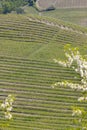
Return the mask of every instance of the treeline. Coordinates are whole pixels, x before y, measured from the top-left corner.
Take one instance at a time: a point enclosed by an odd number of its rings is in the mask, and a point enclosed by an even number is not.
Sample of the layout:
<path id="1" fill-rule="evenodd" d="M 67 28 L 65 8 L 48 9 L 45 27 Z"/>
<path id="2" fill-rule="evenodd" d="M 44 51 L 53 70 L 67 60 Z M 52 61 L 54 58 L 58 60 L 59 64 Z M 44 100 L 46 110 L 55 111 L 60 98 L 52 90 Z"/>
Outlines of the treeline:
<path id="1" fill-rule="evenodd" d="M 12 11 L 16 11 L 18 13 L 23 13 L 23 9 L 21 7 L 25 5 L 33 6 L 36 1 L 37 0 L 0 0 L 0 13 L 5 13 L 3 14 L 10 13 Z"/>

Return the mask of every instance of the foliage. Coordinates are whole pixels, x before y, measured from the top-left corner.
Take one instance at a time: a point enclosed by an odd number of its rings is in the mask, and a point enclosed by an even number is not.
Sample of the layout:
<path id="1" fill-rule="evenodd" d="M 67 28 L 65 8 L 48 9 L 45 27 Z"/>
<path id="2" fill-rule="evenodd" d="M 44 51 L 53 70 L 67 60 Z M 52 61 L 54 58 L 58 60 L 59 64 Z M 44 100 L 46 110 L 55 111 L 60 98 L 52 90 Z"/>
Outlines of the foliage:
<path id="1" fill-rule="evenodd" d="M 0 5 L 0 13 L 2 13 L 6 14 L 11 12 L 12 11 L 16 11 L 18 13 L 23 13 L 23 11 L 20 7 L 24 6 L 25 5 L 33 6 L 35 4 L 36 0 L 1 0 Z"/>
<path id="2" fill-rule="evenodd" d="M 3 0 L 0 2 L 1 4 L 2 9 L 1 7 L 2 11 L 2 13 L 7 14 L 5 13 L 10 13 L 12 11 L 18 10 L 16 9 L 18 8 L 27 4 L 28 4 L 28 0 Z"/>
<path id="3" fill-rule="evenodd" d="M 16 11 L 17 14 L 24 14 L 24 10 L 21 8 L 17 8 Z"/>
<path id="4" fill-rule="evenodd" d="M 3 12 L 4 14 L 9 13 L 10 13 L 13 7 L 12 4 L 12 2 L 5 1 L 7 2 L 3 2 L 2 5 Z"/>
<path id="5" fill-rule="evenodd" d="M 37 1 L 33 0 L 28 0 L 29 4 L 29 6 L 33 6 L 35 4 L 33 3 Z"/>
<path id="6" fill-rule="evenodd" d="M 87 100 L 87 63 L 86 59 L 83 58 L 80 54 L 78 50 L 78 48 L 70 48 L 70 45 L 66 45 L 68 46 L 65 46 L 65 55 L 67 59 L 66 61 L 61 61 L 54 59 L 54 61 L 64 67 L 70 67 L 74 69 L 77 74 L 78 72 L 81 78 L 80 84 L 78 83 L 74 83 L 66 81 L 58 82 L 56 83 L 52 86 L 53 88 L 58 85 L 62 86 L 69 87 L 72 89 L 74 89 L 78 91 L 82 91 L 82 96 L 78 98 L 78 102 L 84 102 L 84 104 Z M 83 109 L 79 107 L 73 107 L 72 117 L 73 116 L 77 117 L 76 118 L 74 121 L 74 124 L 78 126 L 77 127 L 79 126 L 80 128 L 77 129 L 81 130 L 80 129 L 82 130 L 85 129 L 83 130 L 87 129 L 87 121 L 86 117 L 87 115 L 85 109 Z"/>

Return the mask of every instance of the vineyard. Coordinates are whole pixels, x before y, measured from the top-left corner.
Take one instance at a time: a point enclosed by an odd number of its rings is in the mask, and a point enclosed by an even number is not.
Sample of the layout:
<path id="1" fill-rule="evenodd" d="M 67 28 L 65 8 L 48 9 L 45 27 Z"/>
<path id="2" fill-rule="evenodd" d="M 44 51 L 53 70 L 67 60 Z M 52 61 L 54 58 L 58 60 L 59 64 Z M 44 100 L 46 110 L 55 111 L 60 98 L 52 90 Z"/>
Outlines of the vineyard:
<path id="1" fill-rule="evenodd" d="M 72 121 L 74 117 L 71 116 L 72 112 L 70 107 L 77 103 L 76 100 L 82 93 L 77 92 L 73 90 L 73 92 L 70 88 L 58 87 L 52 88 L 52 84 L 58 81 L 66 80 L 71 81 L 76 83 L 80 82 L 80 76 L 75 73 L 73 69 L 64 68 L 58 65 L 53 62 L 53 58 L 60 58 L 64 59 L 65 57 L 62 55 L 64 54 L 63 49 L 64 45 L 68 43 L 79 48 L 82 54 L 86 55 L 87 51 L 87 29 L 83 27 L 58 20 L 50 18 L 30 15 L 14 15 L 0 15 L 0 100 L 4 100 L 7 95 L 11 94 L 15 95 L 16 99 L 14 103 L 13 109 L 12 114 L 13 112 L 13 119 L 9 127 L 9 130 L 66 130 L 70 130 L 71 127 L 75 127 Z M 81 103 L 81 107 L 87 107 L 86 104 Z M 1 121 L 0 117 L 0 123 L 5 121 Z"/>
<path id="2" fill-rule="evenodd" d="M 81 1 L 83 0 L 49 0 L 51 1 L 47 0 L 47 1 L 42 0 L 38 0 L 37 3 L 37 4 L 39 8 L 39 9 L 44 10 L 50 7 L 50 6 L 54 6 L 56 8 L 87 8 L 87 1 L 85 0 Z"/>

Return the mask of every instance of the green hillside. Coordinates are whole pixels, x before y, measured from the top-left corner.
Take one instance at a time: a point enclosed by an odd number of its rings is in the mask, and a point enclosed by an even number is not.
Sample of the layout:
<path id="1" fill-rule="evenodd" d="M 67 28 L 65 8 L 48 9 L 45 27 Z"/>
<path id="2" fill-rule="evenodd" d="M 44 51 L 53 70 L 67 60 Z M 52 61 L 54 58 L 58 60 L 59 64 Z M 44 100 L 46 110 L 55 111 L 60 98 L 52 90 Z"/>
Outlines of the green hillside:
<path id="1" fill-rule="evenodd" d="M 58 87 L 53 89 L 51 86 L 54 82 L 61 81 L 64 79 L 75 82 L 80 82 L 80 76 L 76 74 L 72 69 L 62 68 L 53 62 L 53 58 L 64 58 L 64 53 L 63 48 L 66 43 L 73 45 L 71 46 L 79 47 L 82 54 L 87 55 L 87 29 L 79 26 L 51 18 L 39 16 L 31 15 L 15 15 L 9 14 L 11 15 L 0 15 L 0 100 L 4 99 L 8 94 L 16 94 L 16 99 L 14 105 L 13 111 L 13 115 L 14 119 L 12 120 L 10 125 L 9 130 L 63 130 L 69 130 L 74 126 L 72 122 L 73 117 L 71 115 L 72 111 L 71 110 L 71 105 L 75 105 L 77 103 L 76 100 L 80 93 L 75 91 L 68 88 L 64 88 Z M 82 103 L 80 107 L 87 107 L 87 105 Z"/>
<path id="2" fill-rule="evenodd" d="M 64 21 L 70 22 L 76 24 L 87 27 L 87 8 L 78 8 L 80 9 L 76 8 L 72 8 L 66 9 L 68 8 L 64 9 L 57 9 L 55 10 L 42 12 L 41 14 L 46 16 L 51 17 L 58 19 L 60 19 Z"/>
<path id="3" fill-rule="evenodd" d="M 76 25 L 66 23 L 60 20 L 53 19 L 51 18 L 47 19 L 47 17 L 40 17 L 29 15 L 24 16 L 20 15 L 1 15 L 0 18 L 0 41 L 1 41 L 0 48 L 0 55 L 2 55 L 27 58 L 36 60 L 41 60 L 52 61 L 54 57 L 57 58 L 59 54 L 61 59 L 61 55 L 62 56 L 60 52 L 63 51 L 63 47 L 66 43 L 71 44 L 73 45 L 71 46 L 79 46 L 79 47 L 83 53 L 86 52 L 87 36 L 86 31 L 87 33 L 87 29 L 85 28 L 80 27 Z M 83 46 L 83 50 L 82 48 Z"/>

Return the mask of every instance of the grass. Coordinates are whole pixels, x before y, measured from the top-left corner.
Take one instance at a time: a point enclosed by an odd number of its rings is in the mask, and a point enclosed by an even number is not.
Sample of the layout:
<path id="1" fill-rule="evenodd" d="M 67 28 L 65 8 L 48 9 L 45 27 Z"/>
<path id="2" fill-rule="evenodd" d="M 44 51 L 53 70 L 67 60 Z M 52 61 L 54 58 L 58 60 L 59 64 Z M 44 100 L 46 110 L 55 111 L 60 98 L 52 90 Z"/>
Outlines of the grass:
<path id="1" fill-rule="evenodd" d="M 87 35 L 84 34 L 87 33 L 87 29 L 79 26 L 64 22 L 63 21 L 40 16 L 26 15 L 14 15 L 0 15 L 0 72 L 0 99 L 3 100 L 8 94 L 12 94 L 16 95 L 16 98 L 13 109 L 13 115 L 14 119 L 12 120 L 10 125 L 9 130 L 33 130 L 31 129 L 40 130 L 69 130 L 73 125 L 72 121 L 73 117 L 70 115 L 72 114 L 71 107 L 72 106 L 77 104 L 78 105 L 76 100 L 81 93 L 75 91 L 68 88 L 61 87 L 59 86 L 53 89 L 52 84 L 58 81 L 67 80 L 74 82 L 80 82 L 80 76 L 73 71 L 73 69 L 62 68 L 53 62 L 53 58 L 60 58 L 64 59 L 64 53 L 63 48 L 65 44 L 69 43 L 73 46 L 80 48 L 82 54 L 86 55 L 87 51 Z M 41 22 L 42 21 L 53 23 L 62 26 L 62 25 L 77 30 L 77 33 L 69 30 L 64 30 L 59 27 L 51 26 Z M 87 107 L 83 102 L 80 107 Z M 83 34 L 78 33 L 79 31 L 84 32 Z M 30 17 L 33 20 L 29 20 Z"/>
<path id="2" fill-rule="evenodd" d="M 82 9 L 76 8 L 78 9 L 74 8 L 69 8 L 71 9 L 57 9 L 52 11 L 48 11 L 42 12 L 43 17 L 44 16 L 53 17 L 57 19 L 61 19 L 61 20 L 69 22 L 83 26 L 86 26 L 87 28 L 87 23 L 86 25 L 87 21 L 87 12 L 86 14 L 87 10 L 86 8 L 80 8 Z"/>
<path id="3" fill-rule="evenodd" d="M 64 8 L 66 9 L 62 8 L 63 9 L 59 8 L 61 9 L 56 9 L 51 11 L 47 11 L 39 12 L 34 8 L 29 6 L 25 6 L 24 9 L 25 13 L 28 14 L 33 14 L 38 16 L 39 15 L 50 17 L 63 20 L 64 21 L 80 25 L 81 26 L 87 27 L 87 14 L 86 11 L 87 13 L 87 8 Z"/>
<path id="4" fill-rule="evenodd" d="M 38 14 L 38 12 L 34 7 L 30 6 L 24 6 L 23 8 L 25 13 L 28 14 Z"/>
<path id="5" fill-rule="evenodd" d="M 19 57 L 27 58 L 38 49 L 43 45 L 40 43 L 36 43 L 28 42 L 30 43 L 26 42 L 21 42 L 10 40 L 1 40 L 0 43 L 0 55 L 4 55 L 7 56 L 5 55 L 16 57 L 18 56 Z"/>

